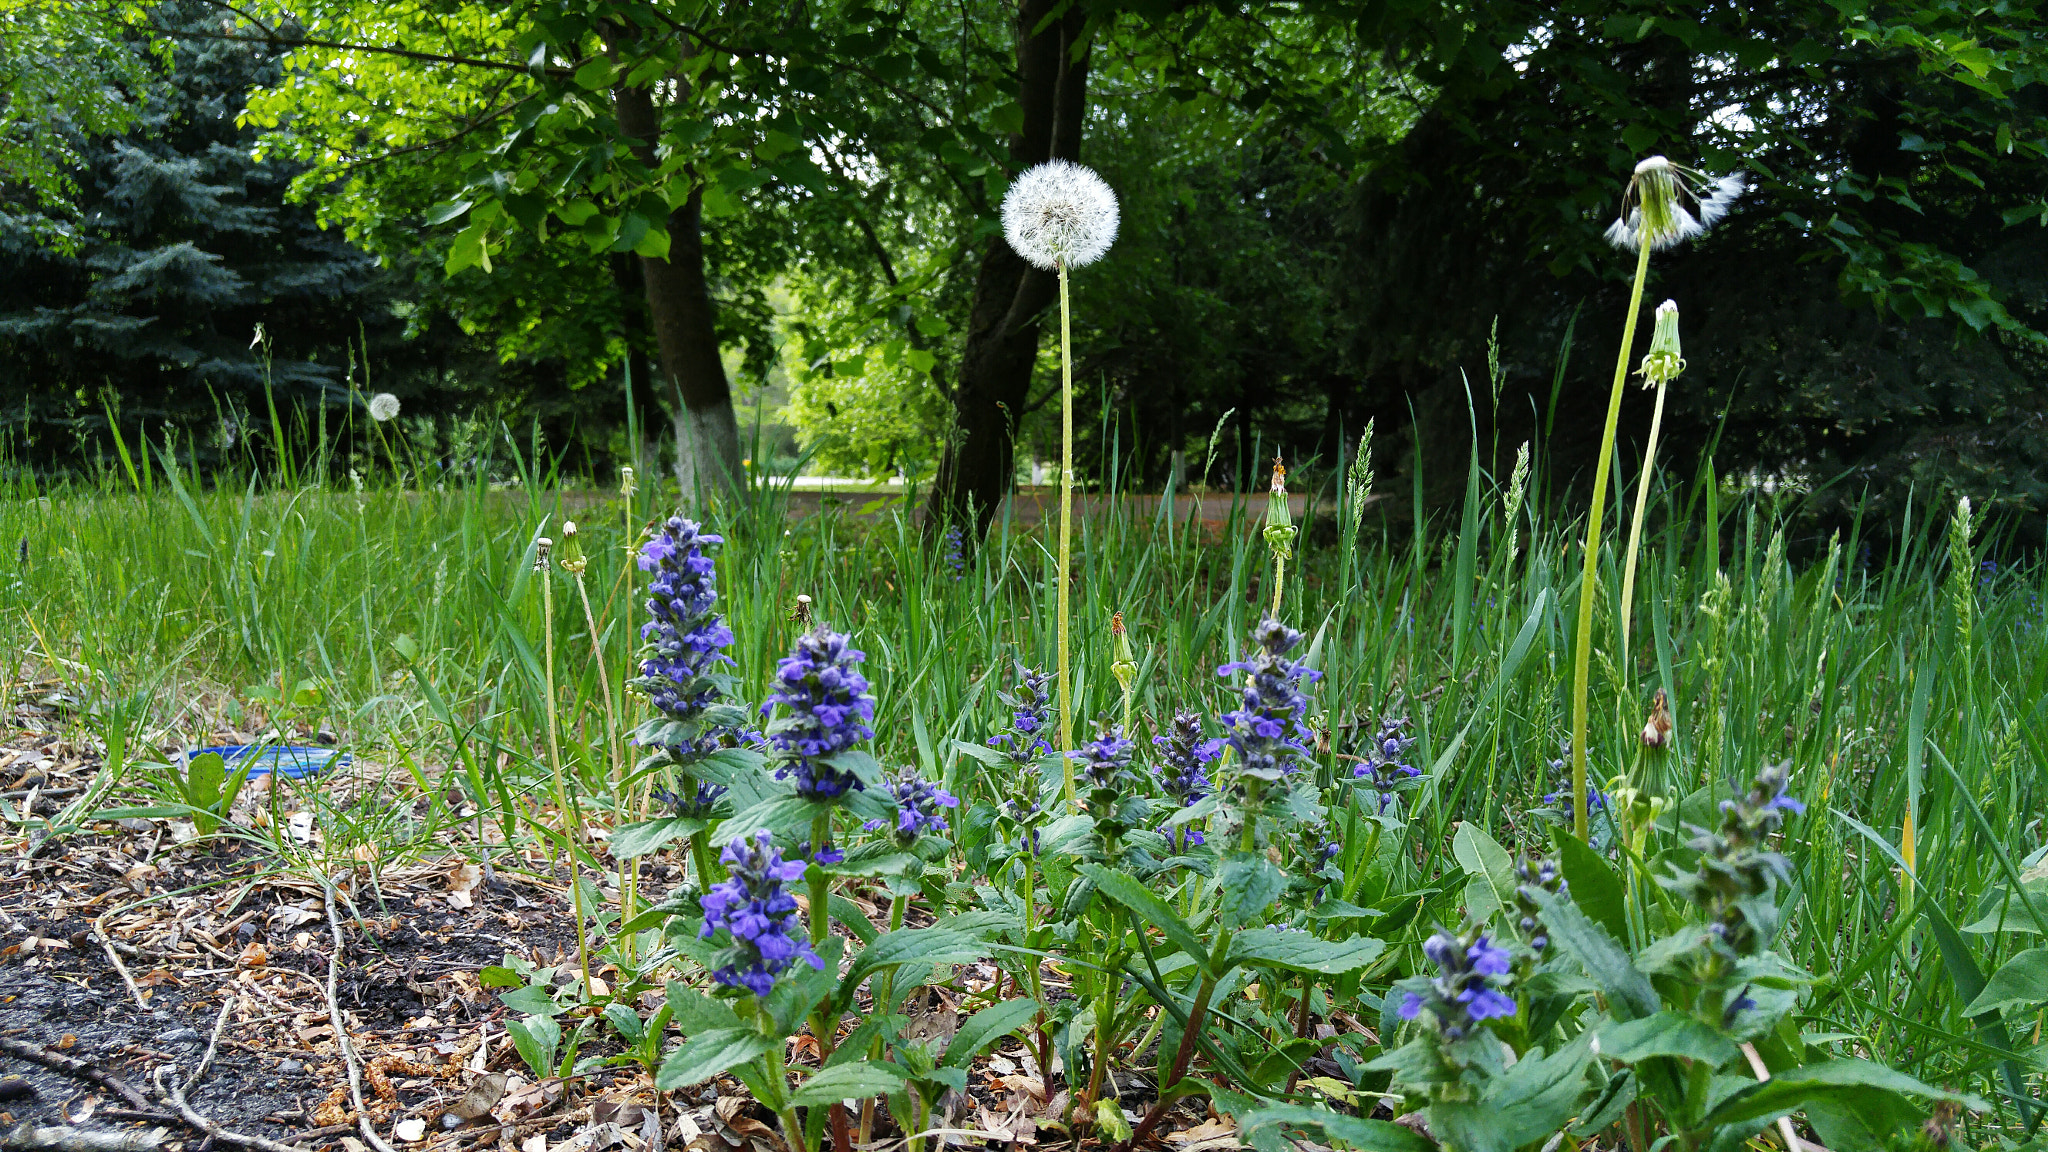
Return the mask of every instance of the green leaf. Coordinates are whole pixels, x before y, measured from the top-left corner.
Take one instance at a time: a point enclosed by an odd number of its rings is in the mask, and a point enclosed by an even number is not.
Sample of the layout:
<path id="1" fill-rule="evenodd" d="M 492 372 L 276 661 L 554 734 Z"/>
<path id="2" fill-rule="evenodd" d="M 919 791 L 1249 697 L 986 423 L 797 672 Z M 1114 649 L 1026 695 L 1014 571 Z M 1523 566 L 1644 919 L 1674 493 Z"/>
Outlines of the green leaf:
<path id="1" fill-rule="evenodd" d="M 666 260 L 669 254 L 671 243 L 669 234 L 665 228 L 657 225 L 649 228 L 634 244 L 632 249 L 635 254 L 649 259 Z"/>
<path id="2" fill-rule="evenodd" d="M 1617 941 L 1626 941 L 1628 937 L 1624 890 L 1621 882 L 1606 860 L 1570 833 L 1560 828 L 1554 835 L 1561 870 L 1569 887 L 1574 902 Z"/>
<path id="3" fill-rule="evenodd" d="M 491 965 L 481 969 L 478 974 L 478 982 L 485 987 L 517 988 L 523 986 L 526 981 L 520 974 L 505 966 Z"/>
<path id="4" fill-rule="evenodd" d="M 1541 888 L 1532 888 L 1533 897 L 1543 912 L 1543 919 L 1553 941 L 1577 957 L 1589 977 L 1599 984 L 1608 997 L 1610 1010 L 1617 1019 L 1632 1019 L 1652 1015 L 1660 1009 L 1659 998 L 1645 975 L 1635 967 L 1628 953 L 1601 927 L 1591 921 L 1569 897 L 1560 897 Z"/>
<path id="5" fill-rule="evenodd" d="M 440 225 L 458 217 L 469 211 L 472 205 L 472 201 L 464 199 L 437 204 L 424 215 L 424 223 L 430 226 Z"/>
<path id="6" fill-rule="evenodd" d="M 1465 821 L 1460 823 L 1453 839 L 1453 854 L 1468 875 L 1486 880 L 1501 908 L 1512 908 L 1515 888 L 1514 866 L 1512 856 L 1475 823 Z"/>
<path id="7" fill-rule="evenodd" d="M 560 1026 L 549 1016 L 541 1015 L 506 1023 L 506 1029 L 520 1055 L 537 1078 L 544 1078 L 552 1074 L 561 1036 Z"/>
<path id="8" fill-rule="evenodd" d="M 963 1067 L 989 1045 L 1029 1023 L 1041 1011 L 1038 1001 L 1030 999 L 1013 999 L 996 1004 L 975 1013 L 962 1022 L 946 1048 L 941 1065 L 951 1067 Z"/>
<path id="9" fill-rule="evenodd" d="M 2032 948 L 2015 955 L 1992 974 L 1981 992 L 1964 1010 L 1966 1016 L 1976 1017 L 2019 1006 L 2030 1007 L 2048 1000 L 2048 948 Z"/>
<path id="10" fill-rule="evenodd" d="M 187 764 L 186 787 L 188 800 L 196 807 L 205 808 L 212 806 L 219 798 L 226 779 L 226 765 L 222 754 L 209 752 L 191 758 Z"/>
<path id="11" fill-rule="evenodd" d="M 1232 940 L 1227 967 L 1249 963 L 1307 973 L 1334 975 L 1357 970 L 1368 965 L 1384 951 L 1384 941 L 1368 937 L 1353 937 L 1337 941 L 1323 940 L 1305 931 L 1274 928 L 1253 928 L 1242 933 Z"/>
<path id="12" fill-rule="evenodd" d="M 860 952 L 842 983 L 842 990 L 849 995 L 867 976 L 885 967 L 915 964 L 968 963 L 982 959 L 989 951 L 985 945 L 957 932 L 933 928 L 929 929 L 900 929 L 883 934 Z"/>
<path id="13" fill-rule="evenodd" d="M 1279 868 L 1263 855 L 1231 856 L 1219 868 L 1218 881 L 1220 890 L 1219 915 L 1224 924 L 1234 928 L 1261 921 L 1266 910 L 1285 888 L 1286 878 Z"/>
<path id="14" fill-rule="evenodd" d="M 1282 1130 L 1298 1128 L 1320 1131 L 1328 1141 L 1366 1152 L 1434 1152 L 1435 1147 L 1429 1140 L 1408 1128 L 1384 1121 L 1366 1119 L 1310 1106 L 1281 1104 L 1261 1108 L 1238 1117 L 1243 1140 L 1249 1145 L 1260 1130 L 1278 1126 Z"/>
<path id="15" fill-rule="evenodd" d="M 1206 963 L 1210 950 L 1195 930 L 1176 914 L 1168 902 L 1138 881 L 1124 873 L 1087 862 L 1076 869 L 1093 881 L 1104 895 L 1136 913 L 1147 927 L 1158 927 L 1174 946 L 1200 962 Z"/>
<path id="16" fill-rule="evenodd" d="M 1598 1032 L 1602 1057 L 1631 1065 L 1655 1057 L 1680 1057 L 1701 1061 L 1718 1068 L 1735 1059 L 1740 1052 L 1733 1040 L 1696 1018 L 1664 1010 L 1648 1017 L 1602 1026 Z"/>
<path id="17" fill-rule="evenodd" d="M 673 980 L 666 985 L 666 997 L 673 1023 L 688 1036 L 716 1031 L 740 1029 L 742 1025 L 737 1015 L 728 1003 L 704 995 L 683 981 Z"/>
<path id="18" fill-rule="evenodd" d="M 812 1075 L 797 1089 L 791 1100 L 792 1105 L 800 1107 L 826 1106 L 847 1099 L 858 1099 L 902 1091 L 905 1076 L 891 1064 L 872 1061 L 860 1061 L 830 1066 Z"/>
<path id="19" fill-rule="evenodd" d="M 622 1002 L 615 1001 L 605 1006 L 603 1013 L 604 1018 L 618 1033 L 630 1043 L 637 1042 L 645 1032 L 646 1025 L 632 1007 Z"/>
<path id="20" fill-rule="evenodd" d="M 701 1033 L 673 1051 L 662 1063 L 656 1077 L 656 1087 L 668 1091 L 704 1082 L 714 1076 L 756 1059 L 768 1052 L 777 1042 L 755 1030 L 746 1028 L 724 1028 Z"/>
<path id="21" fill-rule="evenodd" d="M 552 998 L 546 989 L 528 984 L 511 992 L 501 994 L 499 998 L 510 1010 L 531 1014 L 551 1016 L 560 1014 L 563 1010 Z"/>
<path id="22" fill-rule="evenodd" d="M 1772 1079 L 1738 1091 L 1709 1111 L 1700 1128 L 1713 1128 L 1766 1119 L 1805 1107 L 1809 1101 L 1836 1098 L 1858 1099 L 1862 1090 L 1876 1088 L 1905 1095 L 1950 1101 L 1977 1111 L 1989 1111 L 1989 1105 L 1978 1097 L 1950 1093 L 1935 1089 L 1901 1072 L 1862 1060 L 1840 1059 L 1775 1073 Z"/>
<path id="23" fill-rule="evenodd" d="M 578 68 L 573 77 L 575 83 L 587 90 L 596 91 L 610 86 L 615 72 L 615 67 L 609 58 L 599 55 L 592 58 Z"/>
<path id="24" fill-rule="evenodd" d="M 610 851 L 614 859 L 625 860 L 648 854 L 673 840 L 689 836 L 709 826 L 709 821 L 700 818 L 668 817 L 625 824 L 616 829 L 609 840 Z"/>

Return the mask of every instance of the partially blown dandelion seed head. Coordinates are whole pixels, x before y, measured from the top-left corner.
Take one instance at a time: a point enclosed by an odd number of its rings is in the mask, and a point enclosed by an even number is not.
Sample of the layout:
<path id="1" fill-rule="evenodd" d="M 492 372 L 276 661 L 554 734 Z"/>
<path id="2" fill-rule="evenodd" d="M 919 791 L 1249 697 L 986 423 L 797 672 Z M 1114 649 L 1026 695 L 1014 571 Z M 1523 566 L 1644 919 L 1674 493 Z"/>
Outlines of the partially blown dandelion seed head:
<path id="1" fill-rule="evenodd" d="M 1675 163 L 1662 156 L 1651 156 L 1638 163 L 1625 193 L 1621 213 L 1606 231 L 1606 238 L 1618 247 L 1634 250 L 1647 241 L 1652 251 L 1670 247 L 1700 234 L 1723 218 L 1734 201 L 1746 191 L 1746 177 L 1738 172 L 1716 177 Z"/>
<path id="2" fill-rule="evenodd" d="M 380 422 L 387 422 L 393 419 L 399 414 L 401 405 L 399 399 L 391 393 L 378 393 L 368 401 L 368 411 L 373 420 Z"/>
<path id="3" fill-rule="evenodd" d="M 1115 241 L 1119 218 L 1117 196 L 1093 170 L 1063 160 L 1053 160 L 1027 170 L 1013 182 L 1001 205 L 1005 237 L 1013 249 L 1035 266 L 1048 270 L 1086 266 L 1101 258 Z"/>

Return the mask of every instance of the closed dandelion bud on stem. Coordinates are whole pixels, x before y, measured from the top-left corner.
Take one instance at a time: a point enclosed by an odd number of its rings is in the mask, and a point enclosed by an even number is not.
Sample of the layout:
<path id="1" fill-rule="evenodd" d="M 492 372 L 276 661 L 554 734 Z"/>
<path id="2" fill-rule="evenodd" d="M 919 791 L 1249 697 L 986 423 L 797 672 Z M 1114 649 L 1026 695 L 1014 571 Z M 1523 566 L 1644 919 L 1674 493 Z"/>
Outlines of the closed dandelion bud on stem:
<path id="1" fill-rule="evenodd" d="M 1654 694 L 1650 712 L 1640 736 L 1641 742 L 1645 748 L 1662 749 L 1669 745 L 1673 726 L 1665 691 L 1660 688 Z"/>
<path id="2" fill-rule="evenodd" d="M 1639 370 L 1645 387 L 1668 383 L 1684 371 L 1686 364 L 1681 353 L 1678 319 L 1678 308 L 1674 300 L 1666 300 L 1656 308 L 1651 347 L 1642 360 Z"/>
<path id="3" fill-rule="evenodd" d="M 572 575 L 579 575 L 585 570 L 587 561 L 579 539 L 577 527 L 573 521 L 565 521 L 562 526 L 563 539 L 556 560 L 559 566 L 566 572 Z"/>
<path id="4" fill-rule="evenodd" d="M 1269 547 L 1280 560 L 1291 559 L 1296 529 L 1292 521 L 1285 484 L 1286 470 L 1283 463 L 1276 458 L 1273 468 L 1273 474 L 1263 534 Z"/>
<path id="5" fill-rule="evenodd" d="M 533 568 L 534 572 L 543 572 L 547 571 L 553 543 L 551 539 L 546 537 L 540 537 L 535 540 L 535 558 Z"/>
<path id="6" fill-rule="evenodd" d="M 625 498 L 631 498 L 637 491 L 635 469 L 630 466 L 625 466 L 620 469 L 620 495 Z"/>

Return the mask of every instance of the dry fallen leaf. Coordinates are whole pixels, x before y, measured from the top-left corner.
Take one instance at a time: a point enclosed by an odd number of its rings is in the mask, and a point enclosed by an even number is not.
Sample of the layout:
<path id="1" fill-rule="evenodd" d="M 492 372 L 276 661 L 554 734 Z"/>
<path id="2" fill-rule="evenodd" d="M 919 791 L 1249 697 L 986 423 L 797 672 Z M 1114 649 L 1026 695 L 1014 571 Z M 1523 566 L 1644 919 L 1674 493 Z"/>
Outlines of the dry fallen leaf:
<path id="1" fill-rule="evenodd" d="M 504 1073 L 495 1073 L 478 1080 L 457 1104 L 448 1110 L 446 1115 L 464 1121 L 477 1119 L 488 1113 L 505 1093 L 509 1077 Z"/>
<path id="2" fill-rule="evenodd" d="M 268 962 L 268 955 L 266 945 L 261 941 L 253 941 L 241 951 L 237 961 L 240 966 L 251 969 L 265 966 Z"/>
<path id="3" fill-rule="evenodd" d="M 523 1141 L 520 1146 L 521 1152 L 547 1152 L 548 1142 L 545 1134 L 537 1133 Z"/>
<path id="4" fill-rule="evenodd" d="M 1168 1142 L 1184 1144 L 1198 1142 L 1232 1134 L 1236 1131 L 1235 1122 L 1227 1118 L 1209 1120 L 1190 1128 L 1169 1133 L 1164 1137 Z"/>
<path id="5" fill-rule="evenodd" d="M 473 905 L 472 891 L 482 882 L 482 870 L 480 866 L 472 862 L 463 862 L 448 874 L 448 891 L 447 898 L 452 907 L 465 910 Z"/>
<path id="6" fill-rule="evenodd" d="M 420 1119 L 414 1118 L 398 1122 L 393 1128 L 393 1134 L 397 1139 L 407 1142 L 416 1142 L 422 1140 L 425 1134 L 425 1122 Z"/>

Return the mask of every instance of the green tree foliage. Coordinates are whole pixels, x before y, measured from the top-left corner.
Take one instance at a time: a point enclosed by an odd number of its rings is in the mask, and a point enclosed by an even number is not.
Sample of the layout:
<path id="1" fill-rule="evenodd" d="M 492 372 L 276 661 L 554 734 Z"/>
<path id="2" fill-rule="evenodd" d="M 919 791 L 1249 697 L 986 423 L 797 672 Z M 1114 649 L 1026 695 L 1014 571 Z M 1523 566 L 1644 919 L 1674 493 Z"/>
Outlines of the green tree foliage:
<path id="1" fill-rule="evenodd" d="M 1976 9 L 1808 3 L 1711 4 L 1678 10 L 1647 3 L 1489 5 L 1481 21 L 1464 5 L 1391 2 L 1366 8 L 1360 34 L 1385 45 L 1421 110 L 1412 130 L 1370 151 L 1358 185 L 1355 243 L 1362 415 L 1378 414 L 1387 428 L 1414 403 L 1439 446 L 1462 462 L 1467 406 L 1458 368 L 1480 380 L 1487 334 L 1496 318 L 1516 364 L 1500 413 L 1505 443 L 1550 424 L 1550 352 L 1578 303 L 1604 323 L 1579 326 L 1577 365 L 1611 363 L 1610 325 L 1626 265 L 1601 242 L 1629 166 L 1652 151 L 1716 170 L 1747 169 L 1760 185 L 1721 228 L 1664 263 L 1648 302 L 1671 294 L 1685 311 L 1693 370 L 1675 396 L 1677 446 L 1697 451 L 1719 433 L 1722 464 L 1833 481 L 1851 498 L 1867 485 L 1893 499 L 1934 470 L 1970 487 L 2006 472 L 1996 489 L 2031 507 L 2047 460 L 2039 445 L 2040 287 L 2044 122 L 2039 94 L 2043 17 L 2037 4 Z M 1554 430 L 1564 444 L 1586 425 L 1590 390 L 1567 385 L 1555 405 Z"/>
<path id="2" fill-rule="evenodd" d="M 456 353 L 442 334 L 404 345 L 408 322 L 391 280 L 370 257 L 318 226 L 309 210 L 285 205 L 283 194 L 294 167 L 252 157 L 253 134 L 235 125 L 244 92 L 277 78 L 272 55 L 252 45 L 189 39 L 167 60 L 151 56 L 146 43 L 129 41 L 140 112 L 121 134 L 92 134 L 75 122 L 49 125 L 76 164 L 61 176 L 73 186 L 60 207 L 47 213 L 16 198 L 14 213 L 0 222 L 0 427 L 33 460 L 56 461 L 104 433 L 111 414 L 133 438 L 145 429 L 162 444 L 167 425 L 182 427 L 202 450 L 225 448 L 252 435 L 269 439 L 269 403 L 316 423 L 319 408 L 331 408 L 336 433 L 363 402 L 356 363 L 365 353 L 395 370 L 376 379 L 377 389 L 399 392 L 416 410 L 447 407 L 426 357 Z M 211 6 L 188 0 L 155 9 L 153 19 L 173 27 L 212 23 Z M 60 230 L 69 242 L 60 248 L 38 242 Z M 269 335 L 263 346 L 254 340 L 259 324 Z"/>
<path id="3" fill-rule="evenodd" d="M 74 201 L 79 190 L 71 174 L 83 161 L 79 142 L 83 135 L 115 133 L 126 127 L 135 116 L 137 90 L 147 82 L 148 66 L 122 32 L 123 24 L 139 19 L 139 10 L 125 4 L 104 8 L 58 0 L 0 0 L 0 215 L 36 226 L 35 240 L 63 248 L 73 243 Z"/>

